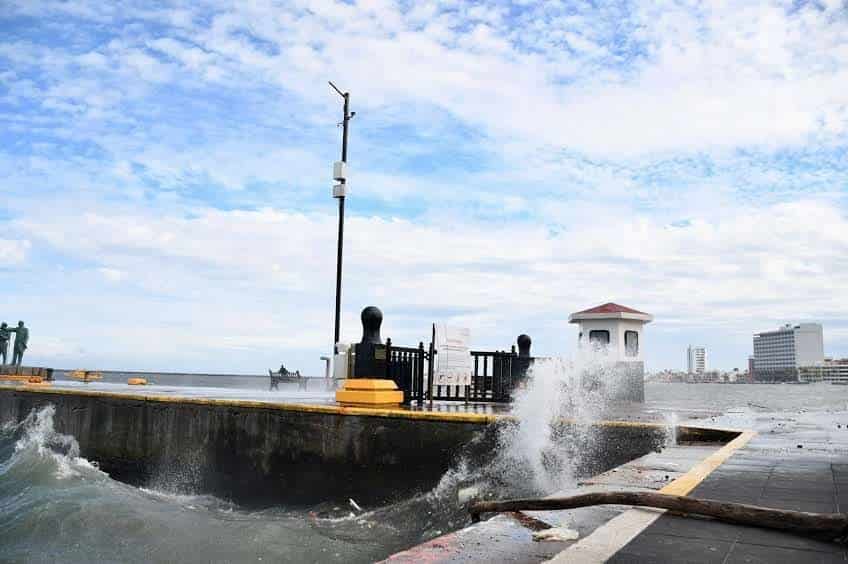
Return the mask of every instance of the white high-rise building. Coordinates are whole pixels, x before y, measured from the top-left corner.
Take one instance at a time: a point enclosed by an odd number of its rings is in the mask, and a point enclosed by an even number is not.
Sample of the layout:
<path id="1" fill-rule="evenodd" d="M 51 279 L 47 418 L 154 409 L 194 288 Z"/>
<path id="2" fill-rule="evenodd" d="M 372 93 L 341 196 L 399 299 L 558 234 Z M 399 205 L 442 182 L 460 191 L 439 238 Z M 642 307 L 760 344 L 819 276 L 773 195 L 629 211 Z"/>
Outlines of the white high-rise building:
<path id="1" fill-rule="evenodd" d="M 701 346 L 696 346 L 690 345 L 687 350 L 687 366 L 689 374 L 703 374 L 707 368 L 707 359 L 705 347 Z"/>
<path id="2" fill-rule="evenodd" d="M 798 378 L 800 368 L 805 367 L 819 366 L 824 362 L 823 339 L 823 332 L 822 325 L 817 323 L 803 323 L 796 325 L 788 324 L 774 331 L 763 332 L 753 335 L 754 363 L 755 375 L 757 379 L 786 380 L 794 380 Z"/>

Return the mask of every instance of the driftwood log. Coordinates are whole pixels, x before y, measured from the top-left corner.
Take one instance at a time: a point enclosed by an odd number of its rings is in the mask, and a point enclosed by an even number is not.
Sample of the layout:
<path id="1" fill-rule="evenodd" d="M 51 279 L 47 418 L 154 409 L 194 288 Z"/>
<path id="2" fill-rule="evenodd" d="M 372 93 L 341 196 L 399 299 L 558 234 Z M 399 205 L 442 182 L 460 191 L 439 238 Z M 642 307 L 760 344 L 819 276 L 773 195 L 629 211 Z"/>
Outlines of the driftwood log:
<path id="1" fill-rule="evenodd" d="M 473 522 L 478 522 L 481 514 L 503 512 L 561 510 L 600 505 L 625 505 L 658 508 L 684 514 L 705 516 L 727 523 L 780 530 L 843 544 L 848 540 L 848 513 L 814 513 L 767 508 L 745 504 L 650 492 L 596 492 L 561 498 L 522 499 L 499 501 L 481 501 L 472 503 L 469 507 Z"/>

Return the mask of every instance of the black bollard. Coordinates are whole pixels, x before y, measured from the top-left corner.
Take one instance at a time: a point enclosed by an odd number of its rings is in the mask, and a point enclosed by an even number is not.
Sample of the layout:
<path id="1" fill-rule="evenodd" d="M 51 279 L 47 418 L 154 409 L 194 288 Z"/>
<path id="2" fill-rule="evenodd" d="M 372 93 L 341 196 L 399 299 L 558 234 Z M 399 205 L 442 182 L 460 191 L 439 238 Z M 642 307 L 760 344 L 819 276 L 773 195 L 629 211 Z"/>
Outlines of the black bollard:
<path id="1" fill-rule="evenodd" d="M 386 350 L 382 343 L 380 332 L 383 316 L 379 308 L 372 306 L 368 306 L 361 312 L 361 320 L 363 328 L 363 335 L 361 341 L 355 347 L 354 378 L 384 378 L 386 371 Z"/>
<path id="2" fill-rule="evenodd" d="M 519 357 L 530 357 L 530 350 L 532 342 L 531 338 L 527 334 L 522 334 L 518 336 L 517 340 L 519 355 Z"/>
<path id="3" fill-rule="evenodd" d="M 399 406 L 404 400 L 404 392 L 399 390 L 395 382 L 387 377 L 387 345 L 383 345 L 380 333 L 380 327 L 383 319 L 382 312 L 376 307 L 371 306 L 364 308 L 361 314 L 363 333 L 361 342 L 355 345 L 355 357 L 353 374 L 345 381 L 343 389 L 335 391 L 336 401 L 343 405 L 375 408 Z"/>
<path id="4" fill-rule="evenodd" d="M 518 351 L 518 355 L 513 362 L 513 379 L 515 383 L 522 382 L 526 377 L 528 371 L 534 360 L 531 356 L 530 352 L 532 341 L 530 337 L 526 334 L 522 334 L 517 337 Z"/>

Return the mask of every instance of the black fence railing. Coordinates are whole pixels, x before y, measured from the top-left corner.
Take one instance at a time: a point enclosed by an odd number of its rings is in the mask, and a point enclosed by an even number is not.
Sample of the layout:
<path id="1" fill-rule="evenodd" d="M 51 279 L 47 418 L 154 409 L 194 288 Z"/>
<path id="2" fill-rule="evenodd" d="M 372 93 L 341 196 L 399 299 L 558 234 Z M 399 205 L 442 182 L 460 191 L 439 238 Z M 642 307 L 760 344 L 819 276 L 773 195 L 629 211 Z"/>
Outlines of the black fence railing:
<path id="1" fill-rule="evenodd" d="M 409 347 L 396 347 L 389 338 L 384 346 L 386 363 L 386 377 L 394 381 L 399 389 L 403 391 L 405 404 L 416 403 L 421 406 L 425 400 L 431 401 L 496 402 L 502 403 L 511 401 L 515 389 L 526 377 L 527 371 L 533 361 L 533 357 L 517 355 L 514 347 L 509 351 L 471 351 L 472 363 L 472 372 L 470 385 L 439 385 L 435 384 L 434 359 L 438 353 L 431 342 L 427 350 L 421 342 L 417 348 Z"/>
<path id="2" fill-rule="evenodd" d="M 470 401 L 482 401 L 509 402 L 514 385 L 513 362 L 518 358 L 514 352 L 496 351 L 471 351 L 473 370 L 468 393 Z"/>
<path id="3" fill-rule="evenodd" d="M 425 351 L 423 343 L 419 343 L 418 348 L 404 347 L 397 347 L 392 344 L 391 339 L 387 339 L 385 347 L 386 355 L 386 378 L 392 380 L 404 394 L 404 404 L 416 402 L 420 405 L 424 402 L 427 390 L 425 384 L 432 373 L 432 366 L 429 351 Z"/>

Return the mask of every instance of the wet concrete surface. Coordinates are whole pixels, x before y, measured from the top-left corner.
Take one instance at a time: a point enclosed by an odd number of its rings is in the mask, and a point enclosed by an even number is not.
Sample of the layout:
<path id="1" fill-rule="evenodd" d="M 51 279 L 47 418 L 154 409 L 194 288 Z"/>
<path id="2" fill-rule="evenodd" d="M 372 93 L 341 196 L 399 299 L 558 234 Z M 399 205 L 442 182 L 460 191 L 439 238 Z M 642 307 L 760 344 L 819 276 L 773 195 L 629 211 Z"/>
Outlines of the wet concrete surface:
<path id="1" fill-rule="evenodd" d="M 503 514 L 392 556 L 387 562 L 510 562 L 526 564 L 545 561 L 555 557 L 574 544 L 574 541 L 533 541 L 532 528 L 522 524 L 514 515 Z M 674 481 L 703 459 L 721 448 L 721 443 L 668 445 L 660 452 L 652 452 L 587 479 L 583 479 L 574 487 L 555 493 L 553 498 L 599 491 L 655 491 Z M 631 508 L 625 506 L 595 506 L 566 511 L 530 511 L 522 513 L 537 523 L 549 528 L 556 527 L 577 530 L 581 539 L 593 534 L 597 529 Z"/>
<path id="2" fill-rule="evenodd" d="M 799 410 L 791 414 L 749 414 L 747 423 L 758 430 L 759 434 L 712 473 L 690 495 L 695 497 L 751 504 L 771 508 L 820 513 L 848 512 L 848 430 L 840 421 L 845 414 L 835 411 L 823 413 Z M 846 562 L 848 555 L 844 546 L 777 531 L 727 524 L 707 519 L 688 518 L 665 514 L 608 561 L 618 563 L 677 562 L 729 563 L 734 562 L 779 562 L 783 563 L 830 562 Z M 739 417 L 723 416 L 718 422 L 732 420 L 738 423 Z"/>
<path id="3" fill-rule="evenodd" d="M 620 415 L 620 419 L 654 421 L 671 419 L 685 425 L 756 431 L 757 435 L 702 480 L 691 496 L 813 512 L 848 512 L 848 394 L 831 386 L 683 385 L 653 386 L 664 395 L 649 392 L 648 401 L 637 409 Z M 501 516 L 430 542 L 395 556 L 396 561 L 467 562 L 595 562 L 602 561 L 643 563 L 652 562 L 847 562 L 848 556 L 841 545 L 805 538 L 783 532 L 727 524 L 712 520 L 662 514 L 629 541 L 609 523 L 626 513 L 650 511 L 620 507 L 597 507 L 568 511 L 530 514 L 552 526 L 566 526 L 579 530 L 581 540 L 567 543 L 542 543 L 532 541 L 532 532 L 510 517 Z M 656 490 L 664 485 L 667 473 L 672 480 L 697 462 L 681 454 L 680 448 L 668 448 L 581 483 L 573 493 L 582 493 L 596 487 L 606 491 L 640 487 Z M 582 539 L 604 536 L 597 543 L 614 545 L 609 557 L 599 559 L 576 550 Z"/>

